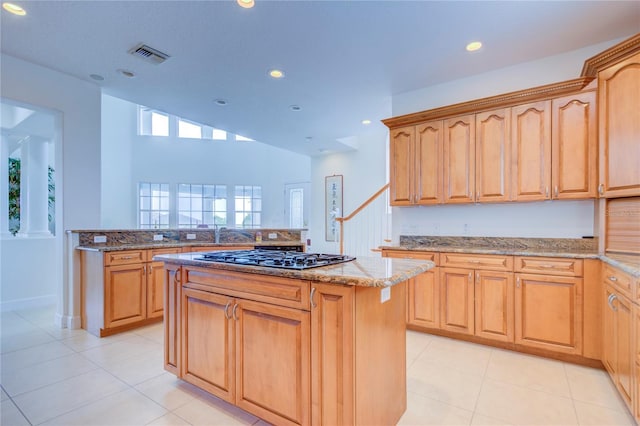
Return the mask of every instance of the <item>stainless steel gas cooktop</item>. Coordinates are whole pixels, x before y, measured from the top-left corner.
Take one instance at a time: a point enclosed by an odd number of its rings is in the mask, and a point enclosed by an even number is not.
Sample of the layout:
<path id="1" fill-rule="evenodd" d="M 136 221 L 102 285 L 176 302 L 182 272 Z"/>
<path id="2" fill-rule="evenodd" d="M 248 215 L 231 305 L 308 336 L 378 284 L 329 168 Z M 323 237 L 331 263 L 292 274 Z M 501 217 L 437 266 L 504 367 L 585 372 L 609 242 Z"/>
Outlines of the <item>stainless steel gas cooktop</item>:
<path id="1" fill-rule="evenodd" d="M 343 255 L 312 253 L 306 253 L 291 251 L 271 250 L 257 249 L 255 250 L 241 250 L 219 251 L 204 253 L 199 257 L 194 258 L 197 260 L 226 263 L 249 265 L 267 267 L 293 269 L 301 270 L 352 261 L 355 257 Z"/>

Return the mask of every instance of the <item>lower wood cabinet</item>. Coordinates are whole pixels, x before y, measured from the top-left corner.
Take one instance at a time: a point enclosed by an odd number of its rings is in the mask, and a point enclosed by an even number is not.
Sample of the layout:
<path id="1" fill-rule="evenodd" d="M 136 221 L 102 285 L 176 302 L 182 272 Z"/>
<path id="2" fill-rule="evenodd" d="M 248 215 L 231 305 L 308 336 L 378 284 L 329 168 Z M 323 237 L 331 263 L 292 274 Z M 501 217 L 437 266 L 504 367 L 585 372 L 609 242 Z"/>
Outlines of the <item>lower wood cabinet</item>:
<path id="1" fill-rule="evenodd" d="M 553 351 L 578 355 L 582 355 L 582 321 L 583 317 L 582 304 L 582 278 L 517 273 L 515 277 L 516 281 L 515 300 L 515 343 Z"/>
<path id="2" fill-rule="evenodd" d="M 187 288 L 183 290 L 182 317 L 182 346 L 181 375 L 183 379 L 270 422 L 281 424 L 308 424 L 310 420 L 310 316 L 309 312 L 192 289 Z"/>
<path id="3" fill-rule="evenodd" d="M 440 328 L 449 331 L 473 335 L 475 330 L 474 325 L 474 292 L 473 271 L 464 269 L 452 268 L 440 268 Z"/>
<path id="4" fill-rule="evenodd" d="M 635 396 L 634 401 L 633 413 L 637 423 L 640 424 L 640 306 L 633 304 L 633 324 L 632 328 L 634 329 L 634 341 L 633 359 L 635 364 L 634 369 Z"/>
<path id="5" fill-rule="evenodd" d="M 514 280 L 513 273 L 493 271 L 475 271 L 474 295 L 475 301 L 475 335 L 484 338 L 505 342 L 514 342 L 514 336 Z"/>
<path id="6" fill-rule="evenodd" d="M 181 350 L 180 333 L 181 304 L 182 300 L 181 292 L 182 269 L 174 265 L 165 265 L 164 272 L 164 296 L 163 300 L 164 306 L 164 365 L 166 370 L 180 377 L 179 367 Z"/>
<path id="7" fill-rule="evenodd" d="M 440 271 L 438 266 L 409 280 L 407 289 L 408 293 L 407 302 L 407 322 L 408 324 L 431 328 L 440 328 Z"/>
<path id="8" fill-rule="evenodd" d="M 124 264 L 105 267 L 104 272 L 105 279 L 104 284 L 104 328 L 112 328 L 142 321 L 146 318 L 147 306 L 146 297 L 147 285 L 145 264 Z"/>

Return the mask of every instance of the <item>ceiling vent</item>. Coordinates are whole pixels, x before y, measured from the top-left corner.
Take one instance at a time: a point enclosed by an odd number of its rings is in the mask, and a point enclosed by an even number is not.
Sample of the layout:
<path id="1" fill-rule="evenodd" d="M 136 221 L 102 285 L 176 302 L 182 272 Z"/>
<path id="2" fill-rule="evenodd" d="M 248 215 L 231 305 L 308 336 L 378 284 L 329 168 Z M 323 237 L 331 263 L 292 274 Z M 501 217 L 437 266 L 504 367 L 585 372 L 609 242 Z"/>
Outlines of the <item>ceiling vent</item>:
<path id="1" fill-rule="evenodd" d="M 129 53 L 146 61 L 157 65 L 162 63 L 167 60 L 170 56 L 144 44 L 140 44 L 130 50 L 129 49 Z"/>

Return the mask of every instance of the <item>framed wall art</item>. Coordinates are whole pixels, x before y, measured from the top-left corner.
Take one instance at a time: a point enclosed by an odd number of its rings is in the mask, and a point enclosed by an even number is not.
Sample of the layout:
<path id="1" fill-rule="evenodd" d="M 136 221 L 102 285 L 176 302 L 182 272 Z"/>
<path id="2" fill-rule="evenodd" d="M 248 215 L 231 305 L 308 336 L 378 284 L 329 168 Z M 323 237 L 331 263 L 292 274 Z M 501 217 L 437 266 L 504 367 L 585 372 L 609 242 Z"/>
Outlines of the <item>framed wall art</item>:
<path id="1" fill-rule="evenodd" d="M 334 219 L 343 216 L 343 175 L 333 175 L 325 177 L 325 241 L 335 242 L 339 241 L 340 235 L 340 223 Z"/>

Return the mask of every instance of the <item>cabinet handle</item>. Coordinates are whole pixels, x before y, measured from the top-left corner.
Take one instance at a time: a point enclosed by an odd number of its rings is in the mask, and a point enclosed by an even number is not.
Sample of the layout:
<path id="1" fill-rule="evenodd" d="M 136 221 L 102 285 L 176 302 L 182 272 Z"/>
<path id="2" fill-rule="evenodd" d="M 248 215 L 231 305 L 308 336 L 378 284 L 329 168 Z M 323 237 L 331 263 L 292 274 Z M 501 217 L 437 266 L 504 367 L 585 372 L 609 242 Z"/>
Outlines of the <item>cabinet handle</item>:
<path id="1" fill-rule="evenodd" d="M 153 266 L 151 265 L 149 265 L 149 273 L 151 274 L 153 270 Z"/>
<path id="2" fill-rule="evenodd" d="M 147 272 L 147 266 L 145 265 L 143 265 L 143 274 L 146 274 Z"/>
<path id="3" fill-rule="evenodd" d="M 604 185 L 602 184 L 601 183 L 598 187 L 598 193 L 601 195 L 605 194 L 604 193 Z"/>
<path id="4" fill-rule="evenodd" d="M 233 301 L 228 301 L 226 305 L 225 304 L 224 313 L 225 317 L 227 320 L 231 319 L 231 317 L 228 313 L 228 309 L 230 306 L 232 302 Z"/>
<path id="5" fill-rule="evenodd" d="M 180 270 L 176 270 L 174 274 L 174 283 L 177 285 L 181 284 L 180 283 L 180 273 L 179 275 Z"/>
<path id="6" fill-rule="evenodd" d="M 134 257 L 132 256 L 121 256 L 120 259 L 122 260 L 126 260 L 131 259 Z"/>
<path id="7" fill-rule="evenodd" d="M 314 296 L 316 292 L 316 288 L 314 287 L 312 287 L 310 294 L 310 300 L 311 306 L 312 308 L 316 308 L 317 306 L 318 305 L 314 303 Z"/>
<path id="8" fill-rule="evenodd" d="M 472 274 L 473 273 L 469 272 L 469 280 L 473 279 L 472 278 Z"/>
<path id="9" fill-rule="evenodd" d="M 468 260 L 469 263 L 478 264 L 482 263 L 481 262 L 480 260 L 475 260 L 471 259 L 473 260 Z"/>
<path id="10" fill-rule="evenodd" d="M 545 197 L 548 198 L 549 196 L 549 187 L 547 187 L 549 186 L 545 187 Z"/>
<path id="11" fill-rule="evenodd" d="M 517 289 L 518 288 L 520 288 L 520 277 L 517 277 L 516 282 Z"/>
<path id="12" fill-rule="evenodd" d="M 559 190 L 557 184 L 555 187 L 555 197 L 558 198 L 559 194 Z"/>
<path id="13" fill-rule="evenodd" d="M 476 284 L 479 284 L 480 280 L 480 275 L 478 272 L 476 275 Z"/>
<path id="14" fill-rule="evenodd" d="M 555 268 L 555 265 L 551 264 L 542 264 L 538 266 L 541 268 L 547 268 L 547 269 L 551 268 Z"/>
<path id="15" fill-rule="evenodd" d="M 615 276 L 610 276 L 608 277 L 610 281 L 615 282 L 617 282 L 617 277 Z"/>
<path id="16" fill-rule="evenodd" d="M 617 299 L 617 295 L 613 294 L 611 294 L 608 299 L 608 303 L 610 307 L 613 311 L 617 311 L 619 309 L 613 305 L 613 301 Z"/>
<path id="17" fill-rule="evenodd" d="M 232 315 L 233 319 L 237 321 L 238 319 L 236 313 L 238 306 L 238 304 L 235 304 L 232 311 Z"/>

